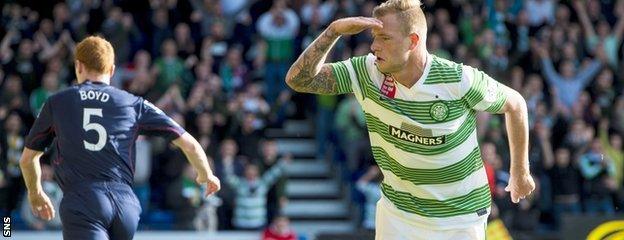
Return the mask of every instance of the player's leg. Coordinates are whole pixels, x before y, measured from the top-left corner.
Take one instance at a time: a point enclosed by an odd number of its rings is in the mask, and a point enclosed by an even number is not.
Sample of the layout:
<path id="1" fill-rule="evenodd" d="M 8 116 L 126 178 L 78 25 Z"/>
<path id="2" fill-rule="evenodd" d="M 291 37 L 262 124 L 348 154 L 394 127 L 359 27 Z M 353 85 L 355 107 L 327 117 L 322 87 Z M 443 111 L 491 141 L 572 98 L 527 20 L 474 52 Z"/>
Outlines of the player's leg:
<path id="1" fill-rule="evenodd" d="M 100 240 L 108 240 L 109 238 L 106 228 L 109 217 L 112 213 L 110 203 L 104 194 L 98 194 L 90 191 L 86 191 L 79 193 L 75 191 L 71 191 L 64 194 L 63 198 L 60 205 L 59 212 L 62 224 L 63 239 L 77 239 Z"/>
<path id="2" fill-rule="evenodd" d="M 109 229 L 109 233 L 112 239 L 128 240 L 132 239 L 137 229 L 141 212 L 140 202 L 129 186 L 123 186 L 112 189 L 111 194 L 112 199 L 115 205 L 115 215 Z"/>

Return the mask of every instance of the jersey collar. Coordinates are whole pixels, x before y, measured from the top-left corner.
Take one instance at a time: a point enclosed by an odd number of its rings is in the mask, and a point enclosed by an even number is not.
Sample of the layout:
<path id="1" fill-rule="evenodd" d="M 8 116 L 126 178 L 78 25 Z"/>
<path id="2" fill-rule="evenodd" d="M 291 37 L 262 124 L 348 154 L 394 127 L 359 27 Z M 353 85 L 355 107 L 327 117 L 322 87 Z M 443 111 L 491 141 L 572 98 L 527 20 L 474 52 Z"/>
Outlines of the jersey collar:
<path id="1" fill-rule="evenodd" d="M 96 81 L 88 80 L 88 79 L 83 82 L 85 83 L 97 85 L 108 85 L 105 83 L 100 81 Z"/>

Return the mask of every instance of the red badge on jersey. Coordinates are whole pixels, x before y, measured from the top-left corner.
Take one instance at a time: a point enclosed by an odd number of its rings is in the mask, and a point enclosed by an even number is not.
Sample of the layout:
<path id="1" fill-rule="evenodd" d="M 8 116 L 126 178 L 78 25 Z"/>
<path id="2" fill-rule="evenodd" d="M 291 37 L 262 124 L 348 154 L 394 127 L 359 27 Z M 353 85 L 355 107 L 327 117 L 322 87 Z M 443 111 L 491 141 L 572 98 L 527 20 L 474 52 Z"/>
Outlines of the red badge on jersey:
<path id="1" fill-rule="evenodd" d="M 384 81 L 382 85 L 380 90 L 383 95 L 387 97 L 392 99 L 395 97 L 396 89 L 396 85 L 394 79 L 389 75 L 384 75 Z"/>

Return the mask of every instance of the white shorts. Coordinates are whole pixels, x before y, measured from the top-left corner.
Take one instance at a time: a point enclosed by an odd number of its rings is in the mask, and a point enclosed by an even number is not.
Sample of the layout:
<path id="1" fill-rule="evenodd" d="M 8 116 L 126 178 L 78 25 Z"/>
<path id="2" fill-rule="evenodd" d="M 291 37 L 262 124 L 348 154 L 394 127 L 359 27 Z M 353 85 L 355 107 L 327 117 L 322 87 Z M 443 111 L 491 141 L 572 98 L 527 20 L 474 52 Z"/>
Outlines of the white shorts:
<path id="1" fill-rule="evenodd" d="M 380 200 L 377 204 L 376 211 L 375 226 L 376 224 L 376 233 L 375 240 L 428 240 L 432 239 L 439 240 L 485 240 L 485 234 L 487 221 L 483 219 L 482 224 L 477 224 L 467 228 L 462 229 L 438 230 L 433 230 L 417 224 L 412 224 L 394 216 L 389 210 L 384 207 Z"/>

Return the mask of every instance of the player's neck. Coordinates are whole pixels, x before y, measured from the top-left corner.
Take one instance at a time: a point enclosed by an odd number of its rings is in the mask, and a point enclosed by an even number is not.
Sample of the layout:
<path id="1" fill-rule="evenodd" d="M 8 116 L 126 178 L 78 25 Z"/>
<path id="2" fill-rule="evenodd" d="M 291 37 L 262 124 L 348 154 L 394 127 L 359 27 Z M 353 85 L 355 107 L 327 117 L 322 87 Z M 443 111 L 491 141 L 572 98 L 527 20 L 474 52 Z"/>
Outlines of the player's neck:
<path id="1" fill-rule="evenodd" d="M 82 83 L 87 81 L 94 82 L 104 83 L 105 84 L 110 85 L 110 75 L 106 74 L 87 74 L 83 76 L 85 78 L 80 82 Z"/>
<path id="2" fill-rule="evenodd" d="M 408 88 L 410 88 L 416 84 L 423 74 L 426 67 L 427 55 L 427 51 L 425 50 L 423 51 L 416 51 L 412 54 L 410 56 L 407 63 L 405 68 L 397 72 L 392 74 L 395 80 L 402 85 Z"/>

